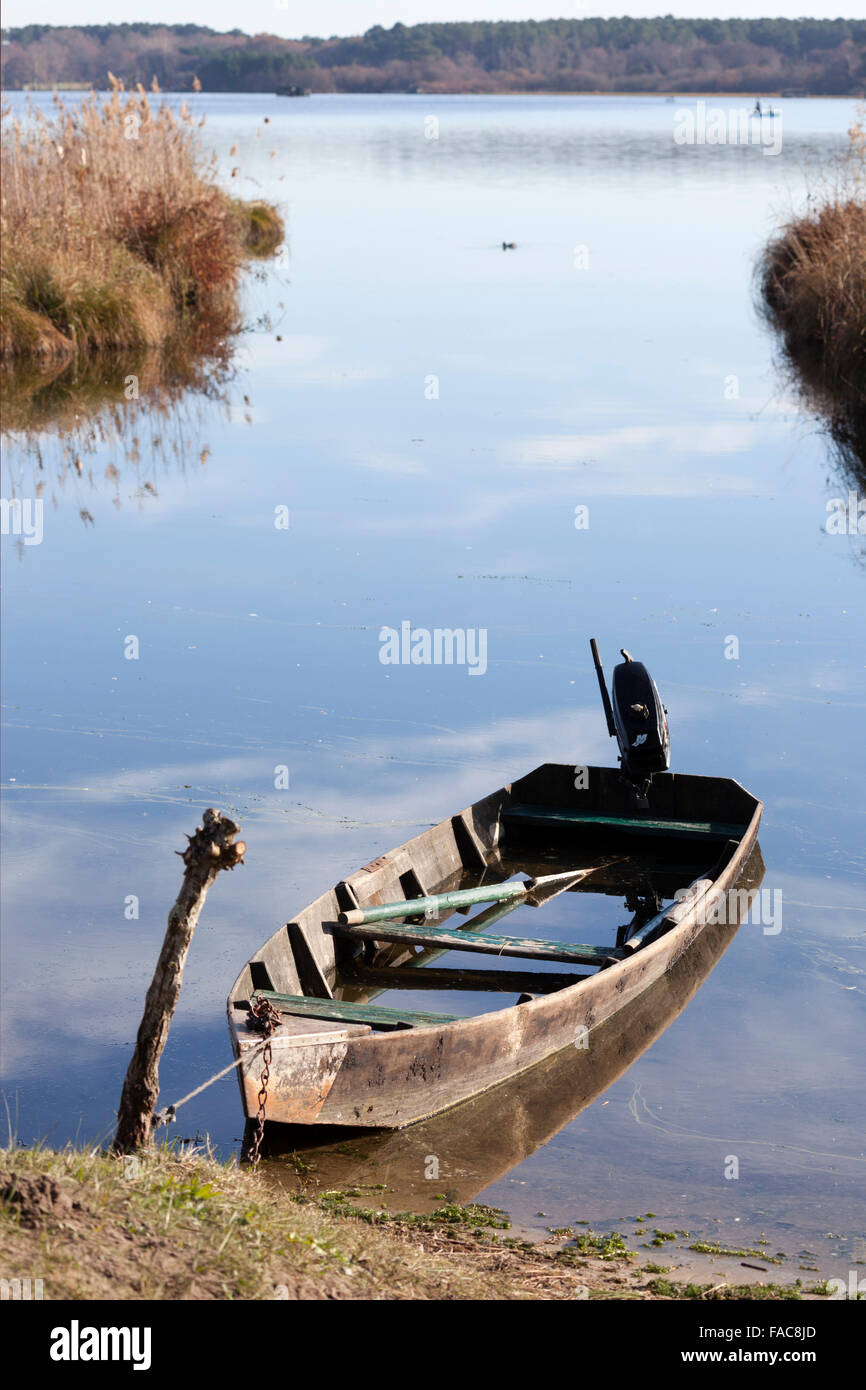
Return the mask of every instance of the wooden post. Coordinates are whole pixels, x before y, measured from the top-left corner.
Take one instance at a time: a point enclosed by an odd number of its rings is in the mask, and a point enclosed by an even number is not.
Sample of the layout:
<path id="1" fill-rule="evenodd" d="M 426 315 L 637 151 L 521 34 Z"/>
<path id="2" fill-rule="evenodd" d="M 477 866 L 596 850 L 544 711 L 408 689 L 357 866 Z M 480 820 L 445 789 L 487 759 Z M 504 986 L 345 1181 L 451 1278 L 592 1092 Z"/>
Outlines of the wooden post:
<path id="1" fill-rule="evenodd" d="M 125 1079 L 118 1114 L 118 1125 L 113 1147 L 115 1154 L 126 1154 L 146 1146 L 151 1138 L 154 1112 L 159 1092 L 158 1065 L 168 1037 L 171 1020 L 179 998 L 186 960 L 196 926 L 209 889 L 221 869 L 232 869 L 243 860 L 246 847 L 242 841 L 234 842 L 240 827 L 213 809 L 207 809 L 185 851 L 179 852 L 186 867 L 178 898 L 169 913 L 166 934 L 148 993 L 133 1055 Z"/>

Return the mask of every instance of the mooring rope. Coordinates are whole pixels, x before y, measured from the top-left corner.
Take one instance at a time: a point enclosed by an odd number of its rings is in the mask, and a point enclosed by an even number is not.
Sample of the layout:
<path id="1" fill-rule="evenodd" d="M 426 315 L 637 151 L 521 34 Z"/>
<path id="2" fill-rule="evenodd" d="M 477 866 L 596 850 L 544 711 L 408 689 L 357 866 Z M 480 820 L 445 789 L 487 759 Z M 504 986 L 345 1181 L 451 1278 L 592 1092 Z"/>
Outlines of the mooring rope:
<path id="1" fill-rule="evenodd" d="M 200 1094 L 217 1081 L 223 1078 L 240 1065 L 242 1061 L 254 1059 L 256 1055 L 264 1049 L 265 1039 L 243 1057 L 237 1059 L 176 1102 L 154 1113 L 153 1121 L 154 1125 L 167 1124 L 174 1120 L 177 1109 Z"/>

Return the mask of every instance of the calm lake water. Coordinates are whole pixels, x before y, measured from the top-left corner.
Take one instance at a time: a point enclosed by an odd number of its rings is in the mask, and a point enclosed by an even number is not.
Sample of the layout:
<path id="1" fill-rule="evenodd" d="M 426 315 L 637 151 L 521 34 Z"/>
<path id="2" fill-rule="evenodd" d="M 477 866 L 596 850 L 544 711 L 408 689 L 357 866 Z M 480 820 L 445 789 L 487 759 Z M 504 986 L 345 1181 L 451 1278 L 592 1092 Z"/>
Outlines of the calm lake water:
<path id="1" fill-rule="evenodd" d="M 281 922 L 347 872 L 541 762 L 612 763 L 586 640 L 596 634 L 610 668 L 622 644 L 650 666 L 670 712 L 674 769 L 736 778 L 767 803 L 761 835 L 766 890 L 782 894 L 782 931 L 745 924 L 685 1012 L 600 1096 L 550 1137 L 509 1171 L 479 1156 L 460 1192 L 507 1209 L 517 1225 L 539 1231 L 583 1219 L 599 1230 L 650 1210 L 662 1229 L 741 1245 L 765 1237 L 791 1271 L 807 1265 L 840 1276 L 865 1255 L 862 1065 L 866 941 L 864 760 L 864 538 L 826 533 L 827 501 L 847 495 L 822 428 L 800 410 L 753 305 L 753 260 L 781 214 L 802 201 L 807 173 L 843 148 L 853 102 L 784 101 L 781 154 L 753 145 L 678 145 L 672 136 L 680 106 L 660 98 L 318 97 L 305 101 L 230 95 L 198 97 L 206 138 L 238 193 L 285 201 L 289 254 L 248 287 L 249 319 L 226 401 L 191 400 L 163 421 L 121 404 L 120 437 L 96 442 L 78 471 L 43 433 L 44 539 L 36 546 L 5 535 L 5 888 L 3 1060 L 11 1124 L 22 1142 L 107 1136 L 180 868 L 173 854 L 209 804 L 238 815 L 249 847 L 246 867 L 216 884 L 198 930 L 161 1075 L 167 1104 L 230 1061 L 223 1000 L 242 963 Z M 381 664 L 379 631 L 401 625 L 487 630 L 487 669 Z M 231 1075 L 184 1108 L 174 1132 L 236 1148 L 243 1120 Z M 3 495 L 33 496 L 35 462 L 19 437 L 6 440 Z"/>

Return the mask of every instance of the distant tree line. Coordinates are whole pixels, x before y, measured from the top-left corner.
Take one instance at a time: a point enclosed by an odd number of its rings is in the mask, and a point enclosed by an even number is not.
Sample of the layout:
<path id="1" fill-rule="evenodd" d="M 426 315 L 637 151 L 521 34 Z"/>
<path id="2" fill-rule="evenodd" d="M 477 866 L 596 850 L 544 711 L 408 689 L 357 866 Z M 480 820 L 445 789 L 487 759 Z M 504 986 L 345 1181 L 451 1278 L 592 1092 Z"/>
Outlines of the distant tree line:
<path id="1" fill-rule="evenodd" d="M 170 26 L 141 23 L 59 27 L 35 24 L 3 31 L 3 83 L 8 89 L 78 83 L 105 88 L 109 70 L 128 85 L 156 81 L 165 90 L 192 90 L 196 77 L 206 90 L 264 92 L 292 85 L 318 92 L 701 91 L 818 93 L 859 96 L 866 88 L 866 20 L 680 19 L 667 16 L 650 19 L 555 19 L 544 21 L 435 23 L 370 28 L 362 37 L 288 40 L 265 34 L 248 35 L 237 29 L 223 33 L 192 24 Z"/>

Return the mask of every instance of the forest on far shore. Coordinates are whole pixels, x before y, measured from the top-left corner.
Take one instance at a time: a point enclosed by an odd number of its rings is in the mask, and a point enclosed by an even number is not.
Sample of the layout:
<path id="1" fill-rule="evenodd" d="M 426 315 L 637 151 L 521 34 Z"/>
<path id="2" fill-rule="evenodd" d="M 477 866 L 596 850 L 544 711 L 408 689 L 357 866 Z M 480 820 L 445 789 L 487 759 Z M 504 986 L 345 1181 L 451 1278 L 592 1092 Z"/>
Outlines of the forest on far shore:
<path id="1" fill-rule="evenodd" d="M 9 89 L 75 86 L 107 87 L 109 71 L 128 86 L 140 83 L 174 91 L 190 91 L 200 82 L 206 91 L 271 92 L 282 86 L 317 92 L 719 92 L 862 95 L 866 86 L 866 20 L 676 19 L 668 16 L 651 19 L 554 19 L 543 21 L 431 23 L 372 28 L 358 37 L 284 39 L 269 34 L 221 33 L 193 24 L 167 26 L 143 23 L 62 27 L 38 25 L 3 30 L 3 86 Z"/>

